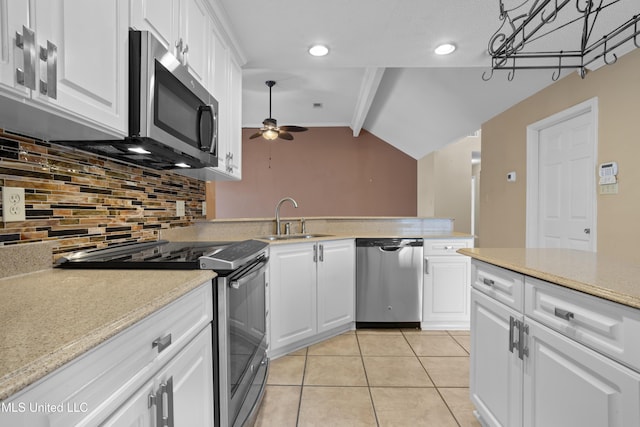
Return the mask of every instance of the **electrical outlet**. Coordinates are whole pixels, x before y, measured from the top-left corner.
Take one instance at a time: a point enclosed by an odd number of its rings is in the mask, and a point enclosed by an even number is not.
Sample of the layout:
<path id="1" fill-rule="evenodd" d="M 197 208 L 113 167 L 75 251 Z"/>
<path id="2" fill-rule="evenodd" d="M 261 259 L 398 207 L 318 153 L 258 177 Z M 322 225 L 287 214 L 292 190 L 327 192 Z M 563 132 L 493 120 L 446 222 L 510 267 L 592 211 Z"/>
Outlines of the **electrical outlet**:
<path id="1" fill-rule="evenodd" d="M 176 202 L 176 216 L 180 217 L 184 217 L 185 215 L 185 201 L 181 200 L 177 201 Z"/>
<path id="2" fill-rule="evenodd" d="M 3 220 L 5 222 L 25 221 L 25 195 L 24 188 L 10 187 L 3 187 L 2 192 Z"/>

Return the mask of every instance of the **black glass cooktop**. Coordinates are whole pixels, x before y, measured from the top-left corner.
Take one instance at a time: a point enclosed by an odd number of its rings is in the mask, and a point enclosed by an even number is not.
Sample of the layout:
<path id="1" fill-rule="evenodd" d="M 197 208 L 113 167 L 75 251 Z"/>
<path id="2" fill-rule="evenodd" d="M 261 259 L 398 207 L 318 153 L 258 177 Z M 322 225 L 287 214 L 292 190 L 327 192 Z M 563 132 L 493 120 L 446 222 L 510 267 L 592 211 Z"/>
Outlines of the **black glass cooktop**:
<path id="1" fill-rule="evenodd" d="M 109 269 L 200 269 L 200 257 L 205 256 L 213 257 L 233 244 L 229 242 L 179 242 L 156 241 L 152 242 L 138 242 L 113 246 L 106 248 L 76 252 L 59 259 L 56 266 L 62 268 Z"/>

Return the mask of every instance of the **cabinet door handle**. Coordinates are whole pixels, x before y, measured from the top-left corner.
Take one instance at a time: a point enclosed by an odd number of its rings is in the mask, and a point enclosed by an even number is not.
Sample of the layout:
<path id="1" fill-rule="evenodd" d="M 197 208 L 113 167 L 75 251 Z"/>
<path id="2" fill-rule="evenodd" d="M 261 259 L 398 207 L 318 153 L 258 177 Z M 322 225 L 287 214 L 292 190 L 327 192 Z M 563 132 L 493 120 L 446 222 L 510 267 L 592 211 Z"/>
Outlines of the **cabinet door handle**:
<path id="1" fill-rule="evenodd" d="M 162 397 L 163 397 L 160 393 L 160 389 L 155 393 L 148 395 L 148 408 L 151 409 L 155 404 L 156 408 L 156 422 L 155 427 L 159 426 L 163 415 L 162 401 Z"/>
<path id="2" fill-rule="evenodd" d="M 46 65 L 46 74 L 47 80 L 40 79 L 40 93 L 53 99 L 57 99 L 57 46 L 48 40 L 46 49 L 41 46 L 40 49 L 40 58 Z"/>
<path id="3" fill-rule="evenodd" d="M 556 307 L 554 311 L 554 315 L 565 320 L 569 321 L 573 320 L 575 316 L 573 312 L 559 308 Z"/>
<path id="4" fill-rule="evenodd" d="M 168 346 L 170 346 L 172 341 L 172 337 L 171 334 L 167 334 L 166 336 L 160 337 L 156 339 L 152 342 L 152 348 L 153 348 L 157 347 L 158 351 L 158 353 L 160 353 L 165 350 Z"/>
<path id="5" fill-rule="evenodd" d="M 518 347 L 518 343 L 516 339 L 517 336 L 514 331 L 515 328 L 518 328 L 519 321 L 518 321 L 511 316 L 510 315 L 509 336 L 509 350 L 511 353 Z"/>
<path id="6" fill-rule="evenodd" d="M 426 257 L 424 259 L 424 273 L 428 275 L 429 274 L 429 259 L 430 258 Z"/>
<path id="7" fill-rule="evenodd" d="M 317 244 L 314 244 L 313 247 L 313 262 L 317 262 Z"/>
<path id="8" fill-rule="evenodd" d="M 529 326 L 523 322 L 519 322 L 519 326 L 518 351 L 518 357 L 522 360 L 524 360 L 524 357 L 529 355 L 529 351 L 526 345 L 526 339 L 525 335 L 528 335 L 529 331 Z"/>
<path id="9" fill-rule="evenodd" d="M 165 427 L 174 427 L 173 394 L 173 377 L 170 377 L 165 383 L 160 384 L 160 400 L 164 401 L 164 395 L 167 394 L 167 412 L 165 417 L 164 409 L 161 405 L 162 410 L 160 418 L 161 422 L 160 426 Z"/>
<path id="10" fill-rule="evenodd" d="M 319 260 L 320 262 L 324 262 L 324 249 L 323 244 L 319 244 Z"/>
<path id="11" fill-rule="evenodd" d="M 23 25 L 23 34 L 16 33 L 16 39 L 15 43 L 17 47 L 23 50 L 23 69 L 17 68 L 16 71 L 16 79 L 18 83 L 34 91 L 36 87 L 36 57 L 35 32 Z"/>

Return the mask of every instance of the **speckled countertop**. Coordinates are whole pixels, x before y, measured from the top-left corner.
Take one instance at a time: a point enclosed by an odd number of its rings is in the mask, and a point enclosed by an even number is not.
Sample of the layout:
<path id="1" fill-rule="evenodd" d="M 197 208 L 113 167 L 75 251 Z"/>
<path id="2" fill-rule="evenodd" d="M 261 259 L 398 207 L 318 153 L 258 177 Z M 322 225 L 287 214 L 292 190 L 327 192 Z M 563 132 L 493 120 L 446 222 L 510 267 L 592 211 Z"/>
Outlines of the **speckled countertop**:
<path id="1" fill-rule="evenodd" d="M 640 309 L 640 265 L 635 264 L 595 253 L 575 250 L 561 249 L 488 248 L 476 248 L 472 249 L 459 249 L 459 253 L 469 256 L 475 259 L 569 288 L 632 307 Z"/>
<path id="2" fill-rule="evenodd" d="M 0 400 L 4 399 L 101 343 L 207 281 L 216 276 L 213 271 L 199 270 L 76 270 L 49 269 L 0 279 Z"/>

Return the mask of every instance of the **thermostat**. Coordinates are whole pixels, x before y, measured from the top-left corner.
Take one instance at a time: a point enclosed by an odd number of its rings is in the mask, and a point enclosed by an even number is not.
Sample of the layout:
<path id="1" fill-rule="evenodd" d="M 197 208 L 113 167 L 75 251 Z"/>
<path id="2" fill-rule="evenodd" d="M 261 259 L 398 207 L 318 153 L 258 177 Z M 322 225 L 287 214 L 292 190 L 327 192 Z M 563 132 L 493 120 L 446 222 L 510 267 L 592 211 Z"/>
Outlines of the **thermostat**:
<path id="1" fill-rule="evenodd" d="M 599 183 L 601 185 L 613 184 L 617 183 L 618 166 L 616 162 L 609 162 L 607 163 L 603 163 L 599 165 L 599 174 L 600 178 Z"/>

